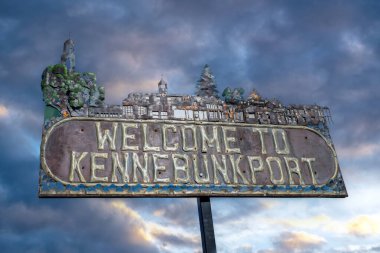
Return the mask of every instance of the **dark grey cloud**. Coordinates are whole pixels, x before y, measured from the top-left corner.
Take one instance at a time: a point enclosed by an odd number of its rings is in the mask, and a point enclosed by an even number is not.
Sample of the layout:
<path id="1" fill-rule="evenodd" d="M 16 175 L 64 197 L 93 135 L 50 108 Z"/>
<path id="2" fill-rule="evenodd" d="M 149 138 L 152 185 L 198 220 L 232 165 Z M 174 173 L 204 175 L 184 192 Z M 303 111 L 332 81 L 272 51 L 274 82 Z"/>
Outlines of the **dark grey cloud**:
<path id="1" fill-rule="evenodd" d="M 228 222 L 235 222 L 239 220 L 244 220 L 248 219 L 248 216 L 252 216 L 256 214 L 259 215 L 263 211 L 267 209 L 267 208 L 263 201 L 257 199 L 249 198 L 212 198 L 212 206 L 213 218 L 217 224 L 222 224 Z"/>
<path id="2" fill-rule="evenodd" d="M 181 199 L 174 201 L 171 199 L 167 199 L 165 200 L 161 200 L 153 202 L 154 208 L 153 206 L 151 210 L 155 213 L 156 213 L 157 217 L 165 219 L 169 223 L 173 225 L 180 226 L 184 226 L 189 228 L 193 228 L 196 230 L 198 230 L 199 225 L 197 209 L 197 204 L 195 199 Z"/>
<path id="3" fill-rule="evenodd" d="M 3 218 L 0 222 L 0 243 L 3 252 L 102 252 L 106 251 L 117 252 L 125 252 L 126 248 L 132 252 L 159 252 L 156 246 L 150 242 L 142 239 L 136 234 L 139 228 L 142 224 L 130 217 L 123 218 L 122 216 L 116 214 L 102 209 L 104 204 L 97 200 L 61 200 L 61 204 L 55 205 L 47 200 L 39 200 L 29 204 L 9 202 L 6 207 L 1 209 L 0 213 Z"/>
<path id="4" fill-rule="evenodd" d="M 104 202 L 95 200 L 37 199 L 37 187 L 39 162 L 37 158 L 43 114 L 43 105 L 40 87 L 41 73 L 46 66 L 58 62 L 64 41 L 70 33 L 76 44 L 77 66 L 79 71 L 93 71 L 97 73 L 98 81 L 106 86 L 108 103 L 119 103 L 128 92 L 141 90 L 148 91 L 155 90 L 156 84 L 162 73 L 169 80 L 169 92 L 192 93 L 204 63 L 210 64 L 220 90 L 227 86 L 245 88 L 246 94 L 254 87 L 265 97 L 277 97 L 286 103 L 315 103 L 330 106 L 334 121 L 331 132 L 337 147 L 353 147 L 369 144 L 378 144 L 380 140 L 380 91 L 379 87 L 380 57 L 380 3 L 376 1 L 211 1 L 65 1 L 53 2 L 45 0 L 33 1 L 0 1 L 0 105 L 6 106 L 11 113 L 7 118 L 0 116 L 0 203 L 0 244 L 3 252 L 46 252 L 51 250 L 64 252 L 103 251 L 107 249 L 111 251 L 154 252 L 160 250 L 154 245 L 137 245 L 128 238 L 137 224 L 105 213 L 96 205 Z M 176 225 L 196 231 L 197 225 L 195 200 L 127 200 L 130 205 L 148 216 L 156 214 L 163 224 Z M 259 201 L 248 199 L 230 200 L 218 199 L 213 201 L 215 220 L 222 224 L 238 214 L 264 210 Z M 180 248 L 182 242 L 168 234 L 162 236 Z M 107 240 L 113 242 L 114 248 L 107 248 Z M 372 158 L 372 164 L 378 164 L 378 158 Z M 89 217 L 100 222 L 91 223 Z"/>
<path id="5" fill-rule="evenodd" d="M 23 154 L 23 137 L 17 144 L 5 141 L 14 139 L 8 137 L 10 131 L 1 134 L 0 148 L 2 151 L 0 177 L 1 195 L 0 202 L 0 242 L 2 252 L 102 252 L 106 251 L 117 252 L 125 252 L 126 248 L 134 252 L 159 252 L 158 248 L 151 242 L 142 240 L 137 234 L 137 230 L 143 225 L 131 217 L 127 217 L 104 210 L 105 202 L 94 199 L 37 199 L 38 183 L 38 173 L 39 163 L 36 158 L 31 159 L 28 154 Z"/>
<path id="6" fill-rule="evenodd" d="M 379 111 L 372 109 L 379 106 L 380 92 L 378 88 L 379 26 L 377 11 L 380 5 L 375 1 L 356 2 L 348 4 L 342 1 L 275 2 L 269 1 L 225 1 L 219 4 L 212 1 L 196 4 L 191 2 L 155 1 L 148 3 L 115 1 L 105 3 L 98 1 L 60 2 L 53 5 L 43 1 L 23 4 L 3 2 L 1 24 L 8 38 L 1 41 L 1 68 L 5 75 L 1 93 L 16 92 L 23 103 L 40 111 L 40 102 L 35 98 L 40 97 L 39 84 L 40 74 L 45 66 L 58 61 L 62 42 L 70 34 L 76 40 L 78 70 L 96 71 L 100 82 L 105 84 L 109 92 L 108 101 L 117 104 L 129 92 L 135 90 L 153 90 L 162 73 L 169 79 L 169 87 L 173 92 L 179 88 L 185 92 L 192 92 L 203 63 L 210 63 L 221 90 L 227 86 L 243 86 L 248 93 L 255 86 L 265 97 L 278 97 L 286 103 L 318 103 L 331 107 L 335 123 L 332 127 L 336 133 L 337 142 L 343 145 L 350 145 L 345 137 L 349 131 L 355 142 L 371 142 L 378 139 Z M 357 125 L 365 125 L 366 132 L 357 131 Z M 10 101 L 11 95 L 3 98 Z M 352 124 L 346 125 L 348 118 Z M 339 131 L 344 126 L 345 131 Z"/>
<path id="7" fill-rule="evenodd" d="M 200 241 L 200 237 L 197 237 L 185 236 L 181 234 L 174 233 L 166 231 L 156 231 L 158 232 L 153 232 L 153 234 L 165 247 L 168 244 L 174 245 L 176 247 L 184 247 L 195 248 L 199 247 L 201 243 Z"/>

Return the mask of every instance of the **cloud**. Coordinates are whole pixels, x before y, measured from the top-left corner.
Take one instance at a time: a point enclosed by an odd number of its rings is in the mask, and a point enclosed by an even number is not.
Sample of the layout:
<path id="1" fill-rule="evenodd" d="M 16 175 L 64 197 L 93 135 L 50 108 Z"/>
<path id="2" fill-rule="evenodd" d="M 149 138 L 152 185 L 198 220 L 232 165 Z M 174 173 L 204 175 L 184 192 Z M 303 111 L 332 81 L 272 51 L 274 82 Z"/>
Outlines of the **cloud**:
<path id="1" fill-rule="evenodd" d="M 339 146 L 336 148 L 340 151 L 339 152 L 340 157 L 345 158 L 361 158 L 371 156 L 380 151 L 380 144 L 378 143 L 361 143 L 361 144 L 353 146 Z"/>
<path id="2" fill-rule="evenodd" d="M 277 237 L 273 240 L 273 244 L 274 248 L 272 249 L 265 249 L 257 251 L 260 253 L 286 253 L 290 252 L 297 253 L 308 253 L 315 252 L 323 247 L 324 244 L 326 244 L 326 240 L 323 237 L 316 235 L 300 231 L 295 232 L 283 232 Z"/>
<path id="3" fill-rule="evenodd" d="M 47 226 L 59 218 L 59 214 L 50 208 L 45 206 L 30 206 L 21 202 L 13 203 L 1 209 L 0 210 L 0 215 L 3 217 L 7 217 L 7 219 L 1 219 L 0 223 L 0 227 L 13 231 L 16 231 L 22 233 L 26 233 L 32 230 L 39 229 Z"/>
<path id="4" fill-rule="evenodd" d="M 212 200 L 212 204 L 213 218 L 216 222 L 221 223 L 247 226 L 248 225 L 247 218 L 257 215 L 264 211 L 267 211 L 277 206 L 277 202 L 274 200 L 259 200 L 251 199 L 251 200 L 243 198 L 244 199 L 221 199 L 217 198 Z"/>
<path id="5" fill-rule="evenodd" d="M 29 251 L 28 248 L 41 252 L 86 252 L 104 252 L 106 249 L 113 252 L 125 252 L 126 247 L 133 252 L 159 252 L 156 246 L 145 235 L 141 221 L 135 218 L 133 213 L 123 213 L 123 215 L 119 215 L 110 209 L 106 201 L 94 200 L 60 200 L 59 202 L 46 200 L 39 200 L 28 204 L 18 203 L 9 203 L 7 208 L 2 208 L 1 214 L 7 219 L 1 219 L 1 224 L 0 243 L 5 252 L 22 252 Z"/>
<path id="6" fill-rule="evenodd" d="M 380 235 L 380 217 L 376 216 L 360 215 L 350 220 L 347 224 L 347 230 L 349 234 L 359 237 L 363 237 L 374 236 Z"/>
<path id="7" fill-rule="evenodd" d="M 166 227 L 162 226 L 156 226 L 151 226 L 150 233 L 156 238 L 157 242 L 158 242 L 164 245 L 170 244 L 175 246 L 179 248 L 184 247 L 199 247 L 201 244 L 200 240 L 200 236 L 186 233 L 180 233 L 173 231 L 169 231 L 171 230 Z"/>
<path id="8" fill-rule="evenodd" d="M 183 248 L 196 248 L 200 246 L 200 236 L 197 234 L 192 234 L 191 231 L 186 231 L 186 229 L 181 229 L 181 227 L 177 225 L 175 226 L 167 225 L 163 226 L 156 222 L 149 221 L 145 221 L 141 215 L 130 207 L 124 202 L 120 201 L 112 201 L 111 207 L 119 211 L 124 215 L 138 224 L 138 229 L 134 232 L 137 236 L 157 245 L 162 245 L 166 247 Z M 181 213 L 181 210 L 176 210 L 180 213 Z"/>
<path id="9" fill-rule="evenodd" d="M 3 183 L 1 182 L 2 180 L 0 179 L 0 202 L 4 201 L 7 198 L 9 193 L 8 192 Z"/>
<path id="10" fill-rule="evenodd" d="M 330 227 L 329 224 L 336 222 L 330 217 L 324 214 L 319 214 L 315 216 L 301 217 L 291 217 L 273 218 L 269 218 L 266 222 L 273 224 L 275 226 L 282 226 L 285 228 L 308 229 L 312 229 L 326 227 L 326 228 Z"/>
<path id="11" fill-rule="evenodd" d="M 239 253 L 252 253 L 253 251 L 253 247 L 251 245 L 247 244 L 245 245 L 244 245 L 237 247 L 234 251 L 234 252 Z"/>
<path id="12" fill-rule="evenodd" d="M 142 243 L 146 243 L 151 242 L 154 240 L 153 239 L 146 229 L 146 225 L 142 217 L 136 211 L 132 209 L 123 202 L 121 201 L 112 201 L 110 204 L 110 208 L 114 209 L 122 214 L 123 219 L 126 219 L 130 221 L 136 225 L 133 230 L 134 230 L 132 234 L 132 240 L 137 242 L 139 241 Z M 103 208 L 108 209 L 109 208 L 107 204 L 102 206 L 105 207 Z"/>
<path id="13" fill-rule="evenodd" d="M 362 245 L 350 244 L 343 247 L 336 248 L 332 250 L 332 252 L 337 253 L 375 253 L 380 252 L 380 245 Z"/>
<path id="14" fill-rule="evenodd" d="M 347 244 L 338 237 L 347 235 L 350 228 L 352 245 L 359 241 L 372 247 L 360 246 L 356 252 L 368 250 L 376 251 L 375 238 L 365 234 L 369 222 L 355 217 L 366 208 L 371 225 L 378 207 L 374 200 L 377 188 L 368 186 L 378 174 L 377 165 L 378 141 L 380 137 L 380 122 L 379 55 L 379 6 L 377 1 L 365 1 L 343 4 L 339 1 L 294 2 L 250 1 L 211 1 L 196 3 L 189 1 L 157 1 L 146 3 L 141 1 L 65 2 L 27 1 L 22 4 L 6 0 L 0 2 L 0 148 L 0 194 L 1 225 L 0 242 L 2 252 L 99 252 L 108 250 L 114 252 L 191 252 L 199 249 L 195 242 L 199 232 L 195 199 L 128 199 L 117 207 L 105 200 L 37 199 L 39 141 L 43 116 L 43 104 L 40 88 L 41 74 L 45 66 L 59 62 L 63 41 L 70 35 L 76 41 L 77 70 L 96 72 L 99 83 L 106 86 L 107 103 L 119 103 L 131 91 L 155 91 L 161 74 L 169 81 L 169 93 L 192 93 L 202 67 L 206 63 L 210 64 L 217 81 L 219 90 L 227 86 L 245 88 L 246 94 L 254 87 L 265 97 L 277 97 L 285 103 L 315 103 L 330 106 L 334 122 L 330 127 L 341 163 L 351 165 L 342 173 L 352 182 L 346 186 L 356 192 L 353 200 L 329 202 L 329 200 L 292 200 L 222 199 L 212 200 L 218 246 L 225 252 L 234 252 L 237 243 L 249 241 L 253 251 L 258 248 L 266 249 L 267 238 L 275 238 L 276 243 L 265 252 L 274 252 L 286 242 L 275 236 L 268 218 L 279 217 L 277 225 L 286 226 L 312 233 L 305 226 L 322 231 L 320 237 L 330 243 L 331 248 Z M 295 232 L 288 232 L 287 236 L 290 242 L 303 241 L 298 247 L 300 252 L 308 250 L 321 249 Z M 334 224 L 339 230 L 322 229 L 328 223 Z M 299 215 L 299 206 L 303 206 L 304 214 Z M 340 212 L 327 211 L 327 206 Z M 290 214 L 297 217 L 289 220 Z"/>
<path id="15" fill-rule="evenodd" d="M 3 145 L 6 147 L 6 151 L 10 157 L 17 157 L 19 160 L 22 157 L 28 157 L 32 154 L 35 158 L 39 157 L 39 145 L 41 133 L 42 119 L 41 115 L 37 113 L 32 109 L 19 107 L 21 105 L 12 103 L 5 106 L 0 104 L 0 126 L 2 130 L 0 134 L 1 139 L 0 146 Z"/>
<path id="16" fill-rule="evenodd" d="M 198 226 L 197 211 L 197 205 L 195 200 L 187 199 L 180 202 L 172 201 L 163 205 L 159 205 L 153 212 L 155 216 L 161 219 L 164 219 L 170 222 L 170 224 L 177 226 L 192 226 L 190 227 Z"/>
<path id="17" fill-rule="evenodd" d="M 4 107 L 6 106 L 0 104 L 0 118 L 3 118 L 8 116 L 9 114 L 7 107 Z"/>

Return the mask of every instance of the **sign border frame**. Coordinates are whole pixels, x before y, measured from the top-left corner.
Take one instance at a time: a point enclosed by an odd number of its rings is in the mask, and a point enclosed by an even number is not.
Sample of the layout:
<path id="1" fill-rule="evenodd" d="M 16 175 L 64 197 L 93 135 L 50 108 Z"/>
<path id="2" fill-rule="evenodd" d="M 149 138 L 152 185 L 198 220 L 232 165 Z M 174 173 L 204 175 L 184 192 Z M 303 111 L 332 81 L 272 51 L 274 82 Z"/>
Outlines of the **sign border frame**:
<path id="1" fill-rule="evenodd" d="M 73 191 L 65 189 L 62 193 L 48 193 L 42 189 L 41 181 L 44 175 L 40 175 L 39 196 L 42 197 L 98 197 L 102 196 L 117 197 L 195 197 L 199 196 L 222 197 L 318 197 L 346 197 L 348 196 L 341 174 L 335 149 L 331 141 L 318 131 L 307 126 L 291 125 L 249 124 L 251 123 L 230 122 L 190 121 L 154 119 L 135 119 L 113 118 L 72 117 L 57 122 L 44 131 L 40 148 L 40 158 L 41 168 L 46 175 L 62 186 L 82 187 L 109 187 L 140 186 L 141 188 L 148 187 L 154 187 L 158 183 L 127 183 L 84 183 L 76 182 L 72 183 L 62 180 L 53 174 L 46 163 L 45 155 L 47 140 L 55 129 L 60 125 L 69 121 L 89 121 L 122 122 L 145 123 L 158 123 L 183 124 L 190 123 L 196 125 L 220 125 L 268 128 L 279 128 L 284 129 L 288 128 L 308 130 L 313 132 L 320 136 L 326 143 L 332 152 L 335 167 L 335 171 L 328 183 L 316 185 L 292 185 L 288 184 L 280 185 L 245 185 L 241 184 L 227 185 L 220 185 L 220 188 L 233 188 L 233 192 L 225 192 L 212 190 L 210 191 L 189 191 L 185 189 L 179 191 L 173 190 L 177 187 L 181 187 L 187 185 L 192 187 L 205 188 L 205 185 L 199 184 L 177 184 L 173 183 L 160 185 L 161 187 L 168 186 L 174 189 L 165 193 L 153 192 L 149 193 L 145 192 L 141 193 L 132 191 L 127 193 L 115 191 L 113 192 L 107 191 L 91 193 L 85 189 L 79 189 L 80 191 L 85 190 L 85 193 L 78 193 L 78 191 Z M 343 190 L 323 190 L 331 181 L 336 181 L 337 179 L 343 183 Z M 234 188 L 244 188 L 259 188 L 263 190 L 243 192 Z M 287 191 L 276 191 L 276 188 L 286 187 Z M 214 188 L 219 186 L 210 184 L 207 188 Z M 303 188 L 313 188 L 304 193 Z M 317 191 L 320 187 L 323 191 Z"/>

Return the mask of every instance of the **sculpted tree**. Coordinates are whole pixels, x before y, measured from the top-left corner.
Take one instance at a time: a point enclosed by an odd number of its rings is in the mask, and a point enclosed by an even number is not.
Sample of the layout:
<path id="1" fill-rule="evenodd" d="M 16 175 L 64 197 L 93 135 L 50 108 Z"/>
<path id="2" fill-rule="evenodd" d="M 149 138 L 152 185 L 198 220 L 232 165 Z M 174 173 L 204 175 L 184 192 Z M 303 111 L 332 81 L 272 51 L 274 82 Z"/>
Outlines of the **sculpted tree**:
<path id="1" fill-rule="evenodd" d="M 46 105 L 45 114 L 45 120 L 49 120 L 53 118 L 63 117 L 67 117 L 71 115 L 80 115 L 84 113 L 82 109 L 85 106 L 89 107 L 92 106 L 99 106 L 103 105 L 105 96 L 103 87 L 97 86 L 96 81 L 96 77 L 94 73 L 87 72 L 83 73 L 75 72 L 68 72 L 67 67 L 63 64 L 56 64 L 58 65 L 49 66 L 43 71 L 42 78 L 41 87 L 43 94 L 43 99 Z"/>
<path id="2" fill-rule="evenodd" d="M 228 88 L 225 88 L 222 94 L 226 103 L 233 104 L 237 104 L 244 100 L 243 99 L 244 89 L 242 88 L 235 88 L 233 91 L 231 88 L 227 87 Z"/>
<path id="3" fill-rule="evenodd" d="M 199 96 L 206 96 L 210 97 L 212 96 L 217 98 L 219 97 L 217 88 L 216 86 L 215 77 L 213 76 L 209 66 L 206 64 L 203 69 L 202 73 L 199 80 L 197 82 L 196 89 L 196 95 Z"/>
<path id="4" fill-rule="evenodd" d="M 248 101 L 250 102 L 255 101 L 260 101 L 262 98 L 260 94 L 259 94 L 257 90 L 253 89 L 248 97 Z"/>

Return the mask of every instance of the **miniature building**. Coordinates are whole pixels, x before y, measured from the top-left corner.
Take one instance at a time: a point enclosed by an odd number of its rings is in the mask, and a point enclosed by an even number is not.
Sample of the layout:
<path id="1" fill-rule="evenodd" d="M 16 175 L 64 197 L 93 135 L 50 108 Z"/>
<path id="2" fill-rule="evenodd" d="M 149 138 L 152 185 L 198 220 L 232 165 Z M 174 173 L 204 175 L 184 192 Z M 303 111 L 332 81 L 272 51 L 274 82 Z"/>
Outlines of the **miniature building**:
<path id="1" fill-rule="evenodd" d="M 61 64 L 65 64 L 69 72 L 74 72 L 75 68 L 75 62 L 74 45 L 74 41 L 71 39 L 69 39 L 64 42 L 64 46 L 63 51 L 61 57 Z"/>
<path id="2" fill-rule="evenodd" d="M 326 125 L 330 117 L 329 112 L 327 107 L 321 107 L 317 105 L 297 105 L 283 106 L 278 100 L 264 100 L 255 90 L 247 100 L 237 104 L 230 104 L 218 98 L 205 96 L 169 94 L 167 92 L 167 82 L 161 79 L 158 84 L 158 93 L 130 93 L 123 101 L 121 106 L 112 106 L 101 108 L 90 109 L 89 116 L 102 117 L 115 117 L 131 119 L 161 119 L 205 121 L 240 122 L 259 124 L 294 125 L 316 125 L 321 124 Z"/>
<path id="3" fill-rule="evenodd" d="M 163 80 L 163 79 L 162 77 L 158 84 L 158 88 L 159 92 L 162 96 L 166 96 L 167 94 L 167 82 Z"/>
<path id="4" fill-rule="evenodd" d="M 196 95 L 168 94 L 168 82 L 161 78 L 157 85 L 157 92 L 151 93 L 131 93 L 123 100 L 121 105 L 104 105 L 104 91 L 101 87 L 97 88 L 95 83 L 96 79 L 94 73 L 83 73 L 79 75 L 82 81 L 87 84 L 81 88 L 81 98 L 87 103 L 69 112 L 71 117 L 82 116 L 117 118 L 140 119 L 177 120 L 223 122 L 234 122 L 258 124 L 291 125 L 296 125 L 326 127 L 331 117 L 328 108 L 315 105 L 294 105 L 284 106 L 277 100 L 264 99 L 255 89 L 251 92 L 247 99 L 243 98 L 244 89 L 239 88 L 231 89 L 227 87 L 223 92 L 224 99 L 219 98 L 214 78 L 208 65 L 205 65 L 201 77 L 198 81 Z M 74 73 L 75 69 L 74 40 L 69 39 L 64 42 L 63 52 L 61 56 L 61 63 L 66 65 L 69 73 Z M 53 83 L 57 78 L 53 76 L 52 84 L 47 88 L 56 89 Z M 48 68 L 44 79 L 50 80 Z M 62 99 L 67 99 L 67 94 L 63 94 Z M 69 80 L 74 85 L 78 85 L 73 80 Z M 49 92 L 45 98 L 49 101 Z M 77 101 L 74 97 L 73 101 Z"/>
<path id="5" fill-rule="evenodd" d="M 110 118 L 122 118 L 124 115 L 124 113 L 121 107 L 122 106 L 118 106 L 114 105 L 116 106 L 97 107 L 90 107 L 88 111 L 88 116 L 91 117 Z"/>

